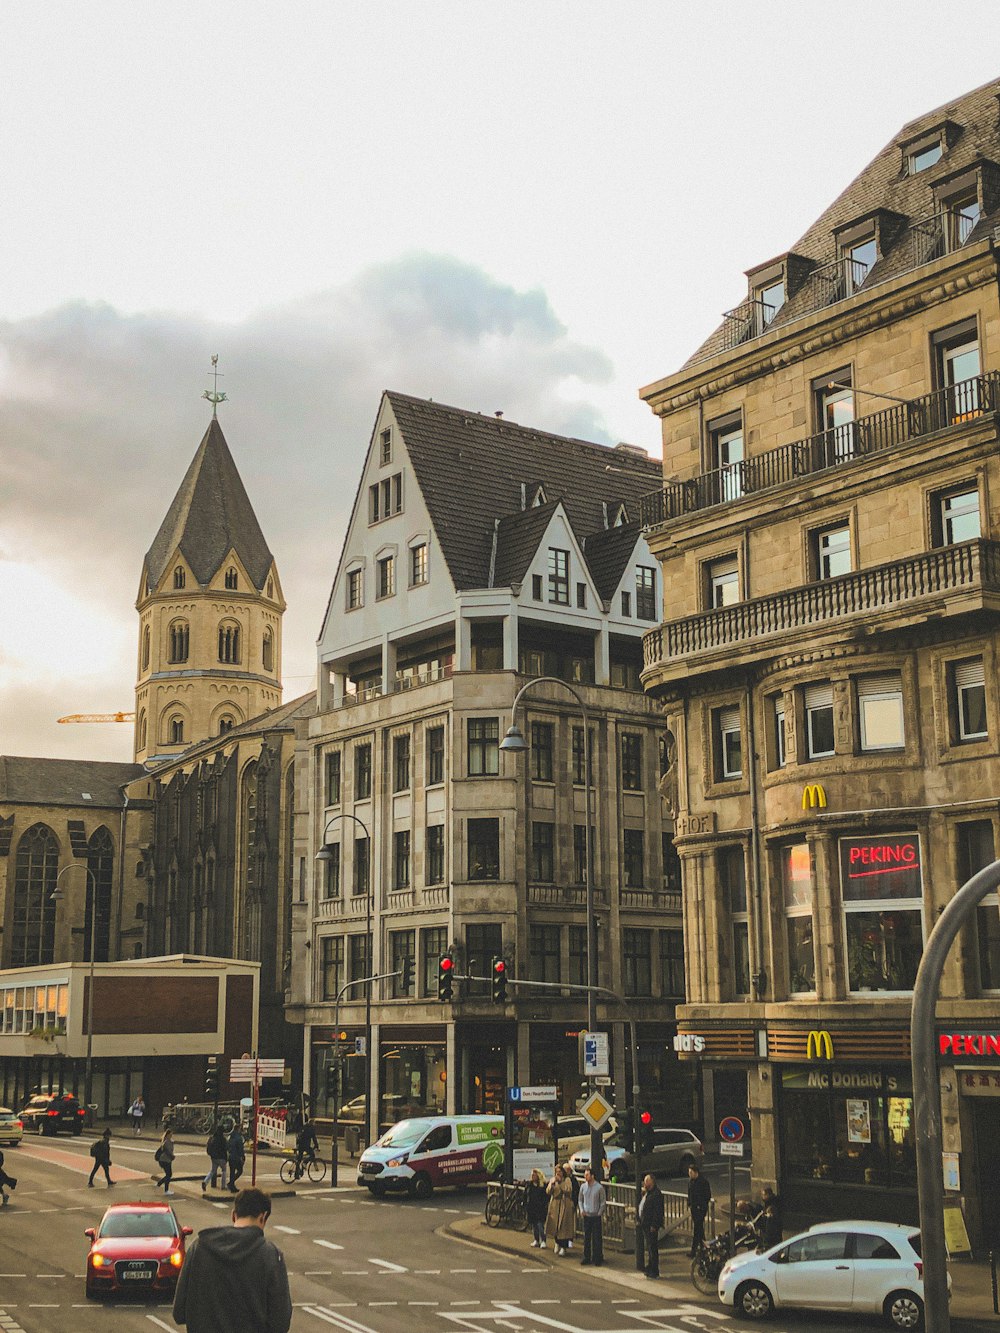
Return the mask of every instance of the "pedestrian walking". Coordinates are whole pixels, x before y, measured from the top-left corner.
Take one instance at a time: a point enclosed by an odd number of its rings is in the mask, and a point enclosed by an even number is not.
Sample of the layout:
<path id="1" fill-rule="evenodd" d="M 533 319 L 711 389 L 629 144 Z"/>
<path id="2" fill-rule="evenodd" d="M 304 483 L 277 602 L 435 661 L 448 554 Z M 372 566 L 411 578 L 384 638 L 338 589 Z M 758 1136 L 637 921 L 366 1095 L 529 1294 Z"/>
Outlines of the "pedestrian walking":
<path id="1" fill-rule="evenodd" d="M 607 1202 L 607 1195 L 603 1184 L 597 1180 L 592 1169 L 587 1167 L 584 1182 L 579 1191 L 578 1202 L 579 1211 L 582 1218 L 584 1241 L 582 1265 L 600 1266 L 604 1263 L 603 1248 L 603 1217 Z"/>
<path id="2" fill-rule="evenodd" d="M 206 1191 L 209 1185 L 216 1189 L 217 1177 L 221 1174 L 222 1185 L 225 1186 L 227 1161 L 227 1142 L 225 1133 L 220 1122 L 214 1128 L 206 1144 L 206 1150 L 211 1162 L 210 1170 L 206 1174 L 202 1182 L 202 1193 Z"/>
<path id="3" fill-rule="evenodd" d="M 173 1307 L 173 1319 L 192 1333 L 288 1333 L 293 1318 L 287 1270 L 282 1252 L 263 1235 L 271 1210 L 271 1196 L 258 1189 L 239 1190 L 233 1202 L 232 1226 L 203 1229 L 189 1247 L 177 1284 Z"/>
<path id="4" fill-rule="evenodd" d="M 525 1209 L 527 1218 L 532 1227 L 533 1233 L 532 1248 L 546 1248 L 545 1223 L 548 1206 L 548 1200 L 544 1176 L 540 1169 L 534 1168 L 526 1189 Z"/>
<path id="5" fill-rule="evenodd" d="M 101 1136 L 91 1145 L 90 1154 L 94 1162 L 88 1182 L 88 1187 L 93 1187 L 95 1176 L 99 1169 L 103 1169 L 108 1187 L 114 1186 L 114 1181 L 110 1178 L 111 1155 L 110 1143 L 111 1135 L 111 1128 L 106 1128 Z"/>
<path id="6" fill-rule="evenodd" d="M 174 1192 L 170 1189 L 175 1151 L 175 1147 L 171 1129 L 167 1128 L 154 1155 L 154 1159 L 161 1169 L 161 1174 L 158 1179 L 154 1174 L 155 1187 L 163 1186 L 165 1195 L 170 1195 Z"/>
<path id="7" fill-rule="evenodd" d="M 704 1224 L 712 1194 L 710 1183 L 701 1173 L 697 1165 L 692 1164 L 688 1169 L 689 1181 L 687 1194 L 688 1206 L 692 1221 L 692 1242 L 688 1257 L 693 1258 L 699 1247 L 704 1244 Z"/>
<path id="8" fill-rule="evenodd" d="M 762 1252 L 779 1244 L 783 1237 L 783 1228 L 780 1199 L 771 1187 L 765 1186 L 762 1191 L 760 1216 L 756 1224 L 759 1238 L 758 1251 Z"/>
<path id="9" fill-rule="evenodd" d="M 552 1238 L 554 1251 L 560 1257 L 565 1255 L 575 1229 L 572 1186 L 561 1165 L 556 1165 L 553 1178 L 547 1185 L 548 1203 L 545 1227 L 546 1235 Z"/>
<path id="10" fill-rule="evenodd" d="M 642 1181 L 643 1191 L 639 1207 L 638 1220 L 645 1246 L 645 1258 L 644 1271 L 647 1278 L 659 1278 L 659 1234 L 664 1224 L 665 1213 L 663 1196 L 653 1175 L 647 1174 Z"/>
<path id="11" fill-rule="evenodd" d="M 229 1170 L 229 1177 L 228 1190 L 234 1193 L 238 1192 L 236 1182 L 243 1173 L 246 1155 L 244 1139 L 240 1126 L 236 1123 L 231 1130 L 227 1140 L 227 1155 Z"/>
<path id="12" fill-rule="evenodd" d="M 17 1179 L 7 1174 L 4 1168 L 4 1154 L 0 1150 L 0 1201 L 0 1207 L 7 1205 L 9 1197 L 6 1191 L 15 1189 L 17 1184 Z"/>
<path id="13" fill-rule="evenodd" d="M 129 1109 L 129 1114 L 132 1120 L 133 1132 L 136 1137 L 141 1134 L 143 1120 L 145 1112 L 145 1104 L 141 1093 L 136 1096 Z"/>

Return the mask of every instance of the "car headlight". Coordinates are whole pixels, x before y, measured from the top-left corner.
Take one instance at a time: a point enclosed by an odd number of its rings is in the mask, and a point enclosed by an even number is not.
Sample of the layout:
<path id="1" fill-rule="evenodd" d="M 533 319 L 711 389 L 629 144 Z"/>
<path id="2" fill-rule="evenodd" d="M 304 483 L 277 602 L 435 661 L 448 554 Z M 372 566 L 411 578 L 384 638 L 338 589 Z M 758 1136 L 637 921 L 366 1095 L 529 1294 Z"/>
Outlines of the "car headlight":
<path id="1" fill-rule="evenodd" d="M 182 1266 L 184 1259 L 183 1254 L 179 1251 L 171 1251 L 169 1258 L 169 1262 L 171 1266 L 178 1268 Z"/>
<path id="2" fill-rule="evenodd" d="M 91 1265 L 96 1268 L 99 1268 L 107 1265 L 109 1261 L 101 1253 L 95 1253 L 90 1256 Z"/>
<path id="3" fill-rule="evenodd" d="M 404 1153 L 399 1156 L 389 1160 L 386 1166 L 393 1167 L 398 1167 L 404 1165 L 408 1160 L 409 1153 Z"/>

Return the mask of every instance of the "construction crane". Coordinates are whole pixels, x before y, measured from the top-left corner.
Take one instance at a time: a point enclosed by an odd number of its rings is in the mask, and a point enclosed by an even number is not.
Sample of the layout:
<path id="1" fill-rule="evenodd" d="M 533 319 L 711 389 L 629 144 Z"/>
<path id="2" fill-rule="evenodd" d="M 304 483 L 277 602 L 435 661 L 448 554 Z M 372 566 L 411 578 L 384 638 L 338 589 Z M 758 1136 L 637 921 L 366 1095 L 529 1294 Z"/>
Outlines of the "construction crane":
<path id="1" fill-rule="evenodd" d="M 72 714 L 61 717 L 57 720 L 59 724 L 74 723 L 118 723 L 131 722 L 135 720 L 135 712 L 120 711 L 113 713 L 85 714 Z"/>

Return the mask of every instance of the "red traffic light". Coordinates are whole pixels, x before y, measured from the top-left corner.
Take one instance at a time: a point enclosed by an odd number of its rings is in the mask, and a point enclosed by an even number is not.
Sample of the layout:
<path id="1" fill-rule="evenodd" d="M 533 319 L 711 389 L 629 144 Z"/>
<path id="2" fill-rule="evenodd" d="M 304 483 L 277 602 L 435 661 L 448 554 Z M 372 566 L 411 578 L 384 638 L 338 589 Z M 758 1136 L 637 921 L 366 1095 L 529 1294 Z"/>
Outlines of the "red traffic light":
<path id="1" fill-rule="evenodd" d="M 502 959 L 497 959 L 494 964 L 494 972 L 497 974 L 502 974 L 506 972 L 506 962 Z"/>
<path id="2" fill-rule="evenodd" d="M 644 1125 L 650 1125 L 652 1122 L 652 1114 L 648 1111 L 643 1111 L 640 1115 L 640 1122 Z"/>
<path id="3" fill-rule="evenodd" d="M 446 955 L 439 959 L 439 967 L 441 971 L 446 972 L 450 971 L 453 967 L 453 959 L 449 956 Z"/>

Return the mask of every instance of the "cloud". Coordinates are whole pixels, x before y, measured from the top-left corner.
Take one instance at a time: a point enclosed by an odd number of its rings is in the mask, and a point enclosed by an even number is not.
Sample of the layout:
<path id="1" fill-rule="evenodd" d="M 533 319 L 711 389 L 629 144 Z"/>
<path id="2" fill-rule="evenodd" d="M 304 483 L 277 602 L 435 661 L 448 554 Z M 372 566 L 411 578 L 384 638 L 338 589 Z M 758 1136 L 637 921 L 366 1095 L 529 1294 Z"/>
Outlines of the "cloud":
<path id="1" fill-rule="evenodd" d="M 122 313 L 105 304 L 70 303 L 35 317 L 0 323 L 0 566 L 6 621 L 0 679 L 0 752 L 128 758 L 131 739 L 122 728 L 55 727 L 60 713 L 130 709 L 134 684 L 134 603 L 142 560 L 207 425 L 208 405 L 201 400 L 211 353 L 220 353 L 223 428 L 279 569 L 287 601 L 283 660 L 287 699 L 313 686 L 314 645 L 381 390 L 391 388 L 565 433 L 607 441 L 612 438 L 585 393 L 611 382 L 612 366 L 602 351 L 572 341 L 541 290 L 519 291 L 475 267 L 445 256 L 416 252 L 368 269 L 346 285 L 258 311 L 240 323 L 224 324 L 177 312 Z"/>

